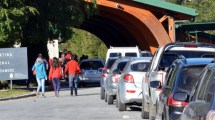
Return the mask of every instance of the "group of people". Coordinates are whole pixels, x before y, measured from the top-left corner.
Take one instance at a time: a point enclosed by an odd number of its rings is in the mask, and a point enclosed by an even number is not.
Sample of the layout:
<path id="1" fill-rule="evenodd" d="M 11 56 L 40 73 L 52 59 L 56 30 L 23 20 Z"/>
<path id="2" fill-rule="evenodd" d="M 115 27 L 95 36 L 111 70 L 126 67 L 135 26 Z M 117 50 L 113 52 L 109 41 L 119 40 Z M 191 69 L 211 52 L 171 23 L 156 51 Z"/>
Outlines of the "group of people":
<path id="1" fill-rule="evenodd" d="M 73 95 L 73 91 L 74 91 L 76 96 L 77 96 L 78 78 L 78 74 L 81 72 L 80 69 L 77 59 L 77 55 L 72 55 L 71 53 L 67 53 L 66 55 L 65 53 L 64 59 L 59 59 L 56 57 L 52 58 L 54 59 L 49 59 L 49 64 L 46 59 L 42 57 L 42 54 L 39 54 L 37 59 L 36 59 L 35 63 L 32 68 L 32 72 L 33 71 L 37 72 L 35 74 L 38 85 L 36 95 L 38 98 L 39 94 L 41 88 L 42 90 L 42 97 L 45 97 L 45 80 L 49 79 L 50 80 L 52 81 L 53 87 L 55 92 L 55 96 L 58 97 L 59 97 L 60 85 L 60 79 L 65 77 L 63 76 L 66 74 L 68 75 L 69 83 L 69 87 L 71 91 L 71 95 Z M 48 68 L 50 64 L 49 75 L 47 76 L 46 72 L 48 69 Z M 65 65 L 63 66 L 62 66 L 64 62 Z M 65 63 L 65 61 L 67 61 L 66 64 Z"/>

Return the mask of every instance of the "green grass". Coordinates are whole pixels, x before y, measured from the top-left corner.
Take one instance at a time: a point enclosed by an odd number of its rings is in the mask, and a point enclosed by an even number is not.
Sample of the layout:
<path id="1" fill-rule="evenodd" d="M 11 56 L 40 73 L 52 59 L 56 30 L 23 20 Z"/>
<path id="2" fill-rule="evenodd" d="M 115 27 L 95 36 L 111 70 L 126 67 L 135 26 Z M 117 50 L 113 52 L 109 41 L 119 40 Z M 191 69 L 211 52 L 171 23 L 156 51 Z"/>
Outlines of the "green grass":
<path id="1" fill-rule="evenodd" d="M 23 95 L 29 93 L 33 92 L 32 91 L 19 89 L 14 89 L 12 90 L 1 90 L 0 93 L 0 98 L 4 98 L 16 96 Z"/>

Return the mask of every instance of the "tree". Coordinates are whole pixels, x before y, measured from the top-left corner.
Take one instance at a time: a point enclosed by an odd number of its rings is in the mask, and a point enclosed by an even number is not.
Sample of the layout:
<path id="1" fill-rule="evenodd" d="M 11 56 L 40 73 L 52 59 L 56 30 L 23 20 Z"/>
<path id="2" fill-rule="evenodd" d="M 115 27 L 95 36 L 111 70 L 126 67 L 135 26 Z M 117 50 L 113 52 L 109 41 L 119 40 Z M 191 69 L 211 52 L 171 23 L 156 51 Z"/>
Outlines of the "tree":
<path id="1" fill-rule="evenodd" d="M 11 47 L 14 43 L 18 42 L 19 43 L 22 38 L 23 40 L 23 30 L 25 25 L 28 21 L 30 16 L 38 14 L 38 11 L 33 7 L 26 5 L 24 0 L 1 0 L 0 5 L 0 47 Z"/>

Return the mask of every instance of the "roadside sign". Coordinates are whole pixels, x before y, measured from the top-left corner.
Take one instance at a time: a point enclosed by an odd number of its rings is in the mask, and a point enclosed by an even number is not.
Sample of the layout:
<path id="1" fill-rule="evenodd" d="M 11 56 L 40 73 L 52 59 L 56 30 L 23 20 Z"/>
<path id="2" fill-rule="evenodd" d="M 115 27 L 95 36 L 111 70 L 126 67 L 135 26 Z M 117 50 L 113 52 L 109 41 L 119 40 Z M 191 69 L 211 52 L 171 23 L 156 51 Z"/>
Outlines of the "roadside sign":
<path id="1" fill-rule="evenodd" d="M 28 69 L 27 52 L 27 48 L 25 47 L 21 48 L 1 48 L 0 51 L 0 80 L 19 80 L 28 79 Z"/>

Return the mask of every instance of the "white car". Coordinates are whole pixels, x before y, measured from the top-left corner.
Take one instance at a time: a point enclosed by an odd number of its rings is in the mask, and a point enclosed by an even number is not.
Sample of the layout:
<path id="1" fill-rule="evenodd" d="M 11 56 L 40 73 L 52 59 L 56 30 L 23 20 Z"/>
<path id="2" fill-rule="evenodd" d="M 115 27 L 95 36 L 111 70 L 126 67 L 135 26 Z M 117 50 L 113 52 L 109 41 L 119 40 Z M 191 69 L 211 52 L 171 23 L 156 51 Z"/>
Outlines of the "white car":
<path id="1" fill-rule="evenodd" d="M 106 56 L 106 63 L 108 59 L 108 58 L 113 57 L 139 57 L 141 56 L 141 52 L 139 48 L 137 47 L 139 46 L 133 47 L 113 47 L 111 46 L 108 50 Z"/>
<path id="2" fill-rule="evenodd" d="M 131 104 L 141 105 L 142 103 L 142 90 L 141 86 L 142 84 L 142 80 L 148 70 L 149 66 L 150 66 L 152 57 L 134 57 L 136 58 L 131 58 L 126 65 L 119 79 L 117 90 L 117 106 L 119 111 L 125 111 L 127 105 L 133 105 Z"/>

